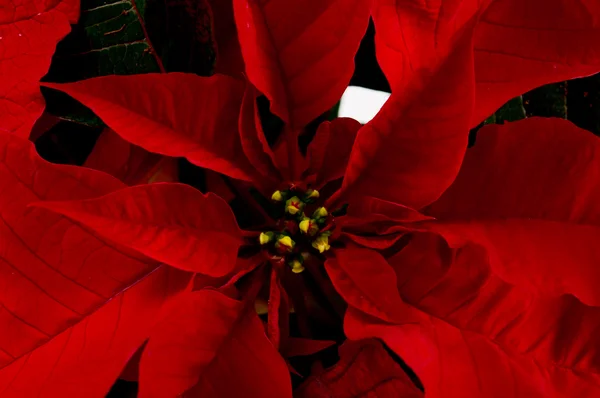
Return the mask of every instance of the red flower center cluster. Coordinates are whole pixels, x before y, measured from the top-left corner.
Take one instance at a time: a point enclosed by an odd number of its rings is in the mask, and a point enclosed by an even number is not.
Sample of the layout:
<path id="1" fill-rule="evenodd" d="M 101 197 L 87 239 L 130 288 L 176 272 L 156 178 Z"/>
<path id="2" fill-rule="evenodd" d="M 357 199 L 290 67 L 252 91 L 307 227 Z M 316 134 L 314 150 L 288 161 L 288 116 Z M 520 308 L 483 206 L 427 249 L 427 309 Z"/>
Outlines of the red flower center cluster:
<path id="1" fill-rule="evenodd" d="M 317 254 L 321 254 L 330 249 L 330 238 L 335 225 L 334 216 L 328 212 L 326 208 L 317 204 L 320 195 L 318 191 L 313 189 L 301 189 L 296 186 L 292 186 L 287 190 L 274 192 L 271 199 L 280 205 L 278 217 L 273 229 L 260 234 L 259 241 L 268 260 L 274 265 L 280 265 L 287 264 L 295 274 L 304 271 L 304 262 Z"/>

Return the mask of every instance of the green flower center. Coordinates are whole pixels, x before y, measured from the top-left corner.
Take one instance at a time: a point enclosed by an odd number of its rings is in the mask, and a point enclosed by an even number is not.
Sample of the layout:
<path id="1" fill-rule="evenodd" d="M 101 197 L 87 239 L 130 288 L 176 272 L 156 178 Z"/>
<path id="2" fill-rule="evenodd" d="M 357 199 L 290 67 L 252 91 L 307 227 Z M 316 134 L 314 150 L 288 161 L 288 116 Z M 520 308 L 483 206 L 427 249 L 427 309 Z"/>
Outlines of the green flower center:
<path id="1" fill-rule="evenodd" d="M 301 273 L 304 269 L 303 263 L 312 255 L 320 254 L 330 249 L 329 238 L 334 227 L 333 218 L 325 208 L 316 206 L 315 202 L 319 197 L 319 192 L 310 188 L 302 193 L 296 190 L 277 191 L 272 195 L 271 199 L 282 206 L 284 216 L 276 222 L 276 229 L 262 232 L 259 237 L 259 242 L 267 253 L 274 259 L 283 259 L 291 268 L 294 273 Z"/>

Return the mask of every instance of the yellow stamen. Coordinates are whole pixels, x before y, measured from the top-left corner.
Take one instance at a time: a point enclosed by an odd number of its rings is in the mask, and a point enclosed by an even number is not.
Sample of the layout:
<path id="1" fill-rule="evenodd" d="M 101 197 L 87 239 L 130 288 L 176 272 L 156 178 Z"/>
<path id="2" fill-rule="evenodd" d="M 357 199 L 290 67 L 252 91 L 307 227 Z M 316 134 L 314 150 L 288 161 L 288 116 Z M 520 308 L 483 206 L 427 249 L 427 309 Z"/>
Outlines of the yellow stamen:
<path id="1" fill-rule="evenodd" d="M 328 235 L 321 235 L 315 239 L 316 240 L 312 242 L 312 247 L 313 247 L 318 250 L 319 250 L 320 254 L 330 249 L 330 246 L 328 240 Z"/>
<path id="2" fill-rule="evenodd" d="M 316 209 L 313 214 L 313 218 L 324 218 L 328 216 L 328 214 L 327 210 L 323 207 L 320 207 Z"/>
<path id="3" fill-rule="evenodd" d="M 304 202 L 303 204 L 298 197 L 294 196 L 286 201 L 286 211 L 290 214 L 294 215 L 301 211 L 304 206 Z"/>
<path id="4" fill-rule="evenodd" d="M 283 236 L 279 238 L 277 243 L 279 247 L 280 246 L 283 246 L 287 248 L 287 249 L 291 251 L 295 245 L 295 242 L 288 236 Z"/>
<path id="5" fill-rule="evenodd" d="M 290 263 L 292 270 L 292 272 L 297 273 L 301 273 L 305 269 L 303 265 L 299 260 L 295 259 Z"/>
<path id="6" fill-rule="evenodd" d="M 315 221 L 306 217 L 299 223 L 299 227 L 302 232 L 311 236 L 315 235 L 318 231 L 319 227 Z"/>
<path id="7" fill-rule="evenodd" d="M 273 201 L 277 202 L 281 202 L 284 198 L 282 194 L 279 190 L 278 190 L 274 192 L 271 198 Z"/>
<path id="8" fill-rule="evenodd" d="M 259 241 L 261 245 L 264 245 L 270 242 L 273 238 L 273 232 L 268 232 L 264 233 L 264 232 L 259 235 Z"/>
<path id="9" fill-rule="evenodd" d="M 309 189 L 306 193 L 306 198 L 309 199 L 315 199 L 319 198 L 319 193 L 317 190 Z"/>

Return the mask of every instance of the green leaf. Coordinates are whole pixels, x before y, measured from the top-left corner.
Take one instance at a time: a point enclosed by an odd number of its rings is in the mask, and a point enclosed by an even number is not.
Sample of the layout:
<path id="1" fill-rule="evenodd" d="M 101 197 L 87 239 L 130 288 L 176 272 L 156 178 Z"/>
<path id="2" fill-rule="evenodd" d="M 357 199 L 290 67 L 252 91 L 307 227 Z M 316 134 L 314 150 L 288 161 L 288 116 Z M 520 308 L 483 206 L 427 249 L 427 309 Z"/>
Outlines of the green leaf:
<path id="1" fill-rule="evenodd" d="M 206 76 L 212 73 L 215 60 L 215 53 L 210 9 L 205 0 L 81 0 L 81 18 L 72 31 L 58 46 L 49 72 L 43 81 L 68 82 L 112 74 L 120 75 L 172 71 L 190 72 Z M 90 126 L 98 125 L 99 119 L 73 100 L 58 97 L 53 93 L 46 92 L 47 110 L 59 118 Z"/>
<path id="2" fill-rule="evenodd" d="M 524 105 L 528 116 L 554 117 L 565 118 L 567 117 L 567 95 L 566 91 L 567 87 L 567 82 L 559 82 L 561 83 L 550 84 L 537 88 L 523 95 Z"/>
<path id="3" fill-rule="evenodd" d="M 49 73 L 45 80 L 62 82 L 73 81 L 110 74 L 130 74 L 156 72 L 161 72 L 162 62 L 154 50 L 147 36 L 143 17 L 146 10 L 145 1 L 136 0 L 81 0 L 81 16 L 78 24 L 74 27 L 72 32 L 59 44 Z"/>
<path id="4" fill-rule="evenodd" d="M 567 102 L 568 106 L 568 119 L 580 127 L 591 131 L 595 134 L 600 136 L 600 73 L 592 76 L 580 79 L 570 80 L 568 84 Z"/>
<path id="5" fill-rule="evenodd" d="M 488 118 L 484 123 L 485 124 L 496 123 L 500 124 L 506 121 L 510 122 L 522 119 L 526 116 L 524 107 L 523 106 L 523 98 L 520 96 L 514 98 L 510 100 L 497 111 Z"/>

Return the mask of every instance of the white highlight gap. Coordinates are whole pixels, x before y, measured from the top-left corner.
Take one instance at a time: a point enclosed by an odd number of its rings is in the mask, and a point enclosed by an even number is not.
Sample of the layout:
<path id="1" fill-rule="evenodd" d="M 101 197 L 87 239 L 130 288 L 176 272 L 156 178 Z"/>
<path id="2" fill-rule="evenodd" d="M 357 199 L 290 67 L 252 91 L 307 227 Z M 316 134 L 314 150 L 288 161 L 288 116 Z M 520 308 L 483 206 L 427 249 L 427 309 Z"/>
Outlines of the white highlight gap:
<path id="1" fill-rule="evenodd" d="M 390 95 L 390 93 L 365 88 L 357 86 L 348 86 L 341 98 L 338 114 L 339 117 L 351 117 L 364 124 L 371 120 L 379 111 Z"/>

